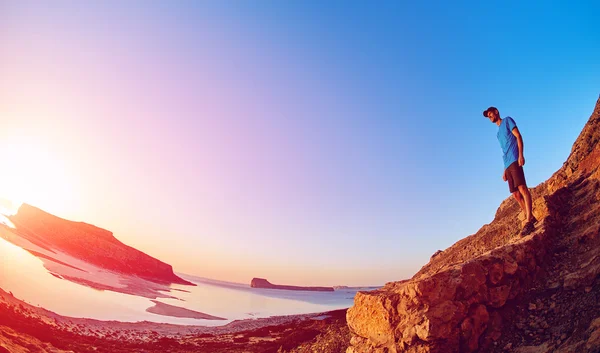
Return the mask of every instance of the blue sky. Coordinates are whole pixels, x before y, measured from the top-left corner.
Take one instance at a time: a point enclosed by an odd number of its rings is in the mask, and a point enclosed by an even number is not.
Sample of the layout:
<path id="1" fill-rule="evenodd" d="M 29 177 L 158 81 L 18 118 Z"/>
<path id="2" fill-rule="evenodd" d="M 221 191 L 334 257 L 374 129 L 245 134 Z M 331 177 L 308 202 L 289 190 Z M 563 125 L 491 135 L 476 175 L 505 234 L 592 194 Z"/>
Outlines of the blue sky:
<path id="1" fill-rule="evenodd" d="M 247 282 L 253 277 L 266 277 L 272 281 L 320 285 L 378 285 L 412 276 L 437 249 L 444 249 L 491 221 L 500 202 L 510 195 L 502 178 L 502 154 L 496 138 L 497 128 L 480 114 L 489 105 L 498 107 L 502 116 L 513 116 L 525 140 L 526 177 L 531 187 L 545 180 L 565 162 L 572 145 L 592 111 L 600 90 L 598 3 L 470 2 L 450 3 L 305 1 L 127 2 L 80 3 L 63 1 L 52 5 L 17 1 L 4 3 L 0 21 L 0 50 L 10 54 L 0 70 L 7 79 L 0 86 L 5 108 L 2 118 L 9 131 L 23 131 L 69 170 L 73 197 L 59 204 L 52 193 L 21 196 L 23 200 L 67 218 L 85 221 L 114 231 L 117 238 L 174 265 L 176 270 L 207 277 Z M 33 178 L 43 190 L 65 189 Z"/>

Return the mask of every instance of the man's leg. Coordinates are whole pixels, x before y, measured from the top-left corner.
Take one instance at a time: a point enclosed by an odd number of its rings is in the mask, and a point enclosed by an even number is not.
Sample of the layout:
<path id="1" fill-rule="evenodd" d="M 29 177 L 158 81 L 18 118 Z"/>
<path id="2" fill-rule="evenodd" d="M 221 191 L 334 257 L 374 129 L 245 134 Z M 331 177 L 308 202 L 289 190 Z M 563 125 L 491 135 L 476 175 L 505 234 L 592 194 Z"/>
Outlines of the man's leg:
<path id="1" fill-rule="evenodd" d="M 519 185 L 518 188 L 519 192 L 524 200 L 526 216 L 526 219 L 528 222 L 533 220 L 532 209 L 532 200 L 530 192 L 526 185 Z"/>
<path id="2" fill-rule="evenodd" d="M 514 197 L 518 203 L 525 215 L 527 215 L 525 203 L 520 191 L 518 190 L 512 193 Z"/>
<path id="3" fill-rule="evenodd" d="M 505 172 L 509 189 L 509 190 L 512 194 L 525 214 L 526 214 L 526 210 L 524 200 L 518 188 L 519 187 L 515 187 L 515 172 L 514 170 L 515 164 L 513 164 L 507 168 Z"/>

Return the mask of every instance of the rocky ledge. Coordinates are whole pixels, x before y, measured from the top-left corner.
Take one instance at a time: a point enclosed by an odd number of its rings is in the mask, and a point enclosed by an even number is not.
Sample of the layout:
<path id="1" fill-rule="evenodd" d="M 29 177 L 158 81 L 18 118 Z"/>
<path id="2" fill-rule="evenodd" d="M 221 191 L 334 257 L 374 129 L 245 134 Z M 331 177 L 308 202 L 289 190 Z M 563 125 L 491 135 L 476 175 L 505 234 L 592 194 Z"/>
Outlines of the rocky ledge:
<path id="1" fill-rule="evenodd" d="M 592 115 L 574 145 L 568 160 L 549 180 L 532 189 L 534 214 L 540 221 L 533 233 L 523 239 L 518 232 L 524 218 L 516 202 L 510 197 L 500 205 L 494 220 L 473 234 L 432 257 L 429 263 L 409 280 L 389 283 L 379 290 L 357 293 L 353 307 L 348 310 L 347 320 L 352 336 L 347 352 L 391 353 L 408 352 L 412 353 L 493 352 L 539 353 L 600 352 L 600 184 L 600 98 Z"/>

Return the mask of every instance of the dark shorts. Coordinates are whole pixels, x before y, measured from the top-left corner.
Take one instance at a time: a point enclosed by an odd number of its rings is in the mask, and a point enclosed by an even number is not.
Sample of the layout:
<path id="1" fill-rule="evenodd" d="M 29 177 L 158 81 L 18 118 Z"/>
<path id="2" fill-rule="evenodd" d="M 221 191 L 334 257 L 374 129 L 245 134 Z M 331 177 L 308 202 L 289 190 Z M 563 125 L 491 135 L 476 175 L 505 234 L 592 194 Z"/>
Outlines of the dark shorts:
<path id="1" fill-rule="evenodd" d="M 526 182 L 524 174 L 523 167 L 518 165 L 518 161 L 514 161 L 506 170 L 506 175 L 509 187 L 510 192 L 513 193 L 518 190 L 518 186 L 522 185 L 526 186 Z"/>

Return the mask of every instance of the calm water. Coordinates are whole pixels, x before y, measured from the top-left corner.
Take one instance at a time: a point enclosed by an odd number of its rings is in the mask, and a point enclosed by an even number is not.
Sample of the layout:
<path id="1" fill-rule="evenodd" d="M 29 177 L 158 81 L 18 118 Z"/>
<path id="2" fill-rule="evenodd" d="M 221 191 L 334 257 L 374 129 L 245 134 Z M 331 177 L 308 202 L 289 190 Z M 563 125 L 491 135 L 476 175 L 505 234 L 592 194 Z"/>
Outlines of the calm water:
<path id="1" fill-rule="evenodd" d="M 184 291 L 170 291 L 178 299 L 157 299 L 165 303 L 229 319 L 216 321 L 168 317 L 149 313 L 144 310 L 154 305 L 148 298 L 108 291 L 101 291 L 60 279 L 49 273 L 42 261 L 25 250 L 0 237 L 0 288 L 33 305 L 37 305 L 65 316 L 92 318 L 103 320 L 115 320 L 132 322 L 144 320 L 158 322 L 214 326 L 227 324 L 233 320 L 295 314 L 311 313 L 351 307 L 357 290 L 369 290 L 374 288 L 349 289 L 332 292 L 287 291 L 252 288 L 248 285 L 216 281 L 182 274 L 177 274 L 198 286 L 171 285 L 171 289 L 179 289 Z"/>

